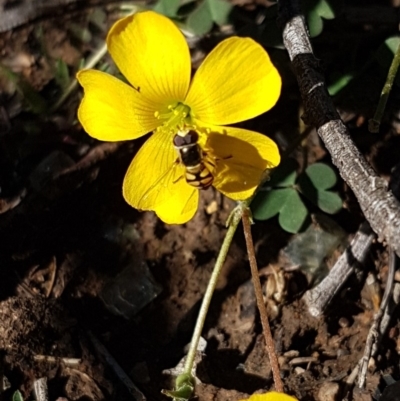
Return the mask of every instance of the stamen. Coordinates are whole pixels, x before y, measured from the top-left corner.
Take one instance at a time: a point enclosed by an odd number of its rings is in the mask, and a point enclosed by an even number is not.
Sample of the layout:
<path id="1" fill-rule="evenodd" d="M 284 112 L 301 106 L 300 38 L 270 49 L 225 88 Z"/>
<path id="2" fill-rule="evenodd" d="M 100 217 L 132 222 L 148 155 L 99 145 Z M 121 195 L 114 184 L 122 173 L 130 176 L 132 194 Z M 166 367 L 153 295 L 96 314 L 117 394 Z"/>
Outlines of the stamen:
<path id="1" fill-rule="evenodd" d="M 165 120 L 162 127 L 172 133 L 175 133 L 180 131 L 182 132 L 187 130 L 187 123 L 190 117 L 190 108 L 186 105 L 182 103 L 175 103 L 167 106 L 168 112 L 164 112 L 162 113 L 158 111 L 154 114 L 157 119 Z"/>

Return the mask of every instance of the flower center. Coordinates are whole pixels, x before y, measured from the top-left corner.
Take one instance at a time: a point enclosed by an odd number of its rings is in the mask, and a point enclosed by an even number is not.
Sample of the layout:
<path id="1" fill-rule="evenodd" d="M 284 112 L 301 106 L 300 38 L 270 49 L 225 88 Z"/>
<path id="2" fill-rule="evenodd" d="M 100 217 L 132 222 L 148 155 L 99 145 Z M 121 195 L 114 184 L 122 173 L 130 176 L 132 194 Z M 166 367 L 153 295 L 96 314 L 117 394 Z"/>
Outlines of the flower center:
<path id="1" fill-rule="evenodd" d="M 171 134 L 175 134 L 179 131 L 183 130 L 189 125 L 190 119 L 190 107 L 182 103 L 178 102 L 167 107 L 168 111 L 164 113 L 160 113 L 159 111 L 154 112 L 157 119 L 164 120 L 162 124 L 158 129 L 166 130 L 171 132 Z"/>

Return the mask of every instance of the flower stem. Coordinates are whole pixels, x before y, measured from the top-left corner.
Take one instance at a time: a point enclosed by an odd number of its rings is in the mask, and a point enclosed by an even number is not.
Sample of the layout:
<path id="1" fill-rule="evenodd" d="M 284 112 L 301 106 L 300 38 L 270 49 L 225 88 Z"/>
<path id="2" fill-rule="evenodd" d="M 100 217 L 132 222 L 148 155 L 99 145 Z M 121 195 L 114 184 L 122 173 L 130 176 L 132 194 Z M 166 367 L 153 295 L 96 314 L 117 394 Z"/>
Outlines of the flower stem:
<path id="1" fill-rule="evenodd" d="M 379 129 L 381 121 L 392 86 L 397 73 L 398 68 L 400 64 L 400 43 L 392 61 L 388 74 L 386 81 L 382 90 L 380 98 L 374 117 L 369 122 L 369 131 L 375 133 L 379 132 Z"/>
<path id="2" fill-rule="evenodd" d="M 268 354 L 270 361 L 276 391 L 283 392 L 283 384 L 280 375 L 280 371 L 274 343 L 263 298 L 261 284 L 259 279 L 254 247 L 250 228 L 251 220 L 251 213 L 249 208 L 252 198 L 240 203 L 233 211 L 227 220 L 228 229 L 218 256 L 203 299 L 192 337 L 183 372 L 177 379 L 180 385 L 176 385 L 176 390 L 175 395 L 180 393 L 179 387 L 185 391 L 187 387 L 194 389 L 191 382 L 192 378 L 192 371 L 197 350 L 201 334 L 215 287 L 234 235 L 241 219 L 243 226 L 244 232 L 251 270 L 252 278 L 258 307 Z M 166 392 L 171 394 L 174 395 L 174 392 Z M 174 400 L 180 398 L 174 396 Z"/>
<path id="3" fill-rule="evenodd" d="M 275 345 L 273 340 L 263 296 L 262 289 L 259 277 L 253 241 L 251 231 L 251 220 L 250 209 L 247 207 L 242 210 L 242 222 L 251 271 L 257 304 L 263 329 L 263 333 L 270 362 L 276 391 L 283 392 L 283 386 L 280 374 L 278 359 L 275 350 Z"/>
<path id="4" fill-rule="evenodd" d="M 208 284 L 201 306 L 192 337 L 189 350 L 186 359 L 184 370 L 184 374 L 191 374 L 196 353 L 201 334 L 215 287 L 223 265 L 226 259 L 227 253 L 231 244 L 238 225 L 240 223 L 242 211 L 241 205 L 233 210 L 228 220 L 228 230 L 224 239 Z"/>

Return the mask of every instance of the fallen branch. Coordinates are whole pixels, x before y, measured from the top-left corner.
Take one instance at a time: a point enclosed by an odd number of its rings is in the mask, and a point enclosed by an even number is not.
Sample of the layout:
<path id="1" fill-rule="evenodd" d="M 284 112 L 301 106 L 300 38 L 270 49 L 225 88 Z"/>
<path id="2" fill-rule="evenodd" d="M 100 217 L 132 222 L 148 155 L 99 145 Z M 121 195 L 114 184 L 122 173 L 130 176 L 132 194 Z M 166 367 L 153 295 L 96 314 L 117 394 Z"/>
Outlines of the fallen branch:
<path id="1" fill-rule="evenodd" d="M 347 279 L 355 270 L 359 265 L 364 263 L 372 242 L 375 236 L 367 222 L 363 222 L 350 244 L 336 262 L 326 277 L 315 287 L 309 290 L 304 294 L 303 299 L 307 305 L 309 313 L 316 318 L 321 315 L 334 296 L 335 296 Z"/>
<path id="2" fill-rule="evenodd" d="M 297 0 L 280 0 L 279 5 L 279 22 L 283 29 L 283 40 L 290 57 L 299 86 L 304 105 L 305 113 L 303 117 L 306 124 L 315 126 L 319 135 L 323 141 L 342 177 L 353 191 L 367 220 L 381 242 L 385 240 L 390 247 L 400 256 L 400 205 L 388 188 L 387 182 L 379 176 L 361 154 L 353 142 L 346 127 L 340 118 L 329 95 L 319 66 L 319 62 L 314 56 L 309 38 Z"/>

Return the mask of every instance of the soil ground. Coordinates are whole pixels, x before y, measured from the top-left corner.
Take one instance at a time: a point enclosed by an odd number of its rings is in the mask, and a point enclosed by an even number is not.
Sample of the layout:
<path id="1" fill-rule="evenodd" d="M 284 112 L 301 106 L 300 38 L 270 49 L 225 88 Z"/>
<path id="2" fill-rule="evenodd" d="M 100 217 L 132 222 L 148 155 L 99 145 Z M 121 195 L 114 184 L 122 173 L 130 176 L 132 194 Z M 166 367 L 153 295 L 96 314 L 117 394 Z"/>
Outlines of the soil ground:
<path id="1" fill-rule="evenodd" d="M 35 114 L 27 105 L 27 94 L 39 93 L 47 99 L 56 99 L 60 92 L 55 81 L 56 59 L 62 59 L 72 77 L 82 57 L 87 57 L 104 38 L 108 28 L 116 18 L 115 7 L 100 6 L 72 11 L 56 18 L 48 16 L 0 35 L 0 63 L 15 74 L 14 78 L 3 74 L 0 79 L 0 212 L 0 331 L 1 369 L 10 384 L 0 397 L 7 401 L 18 388 L 26 399 L 30 399 L 34 381 L 46 376 L 51 400 L 130 400 L 134 399 L 96 345 L 99 340 L 148 400 L 166 399 L 161 390 L 172 386 L 170 376 L 162 372 L 176 367 L 185 354 L 205 289 L 226 231 L 225 223 L 234 204 L 212 189 L 202 192 L 199 211 L 193 220 L 182 226 L 166 226 L 150 212 L 142 213 L 131 209 L 121 198 L 121 183 L 130 161 L 145 139 L 123 144 L 100 143 L 90 138 L 75 119 L 81 93 L 77 89 L 57 111 Z M 362 275 L 350 278 L 322 318 L 310 317 L 300 297 L 313 285 L 313 277 L 284 257 L 282 251 L 294 238 L 280 228 L 276 218 L 252 226 L 258 261 L 286 391 L 304 401 L 343 399 L 345 392 L 345 382 L 363 354 L 366 338 L 386 281 L 388 256 L 383 244 L 374 244 Z M 220 277 L 203 332 L 207 345 L 198 360 L 196 397 L 200 400 L 238 400 L 273 387 L 270 367 L 266 353 L 254 297 L 243 234 L 238 230 Z M 398 92 L 394 92 L 380 135 L 368 134 L 366 122 L 372 115 L 384 76 L 363 70 L 352 88 L 336 100 L 359 148 L 383 176 L 388 177 L 391 169 L 399 160 Z M 358 53 L 351 56 L 355 65 L 363 65 L 392 32 L 392 27 L 375 21 L 371 10 L 370 21 L 350 21 L 344 17 L 328 22 L 322 35 L 315 39 L 316 54 L 333 69 L 345 65 L 351 49 L 356 48 Z M 272 111 L 243 125 L 247 128 L 267 133 L 284 149 L 298 136 L 300 101 L 295 81 L 284 50 L 271 49 L 271 57 L 282 74 L 284 85 L 281 99 Z M 399 381 L 400 313 L 397 309 L 368 374 L 365 394 L 352 394 L 350 400 L 371 400 L 384 385 L 383 375 Z M 362 219 L 356 200 L 343 182 L 337 187 L 345 201 L 345 208 L 332 218 L 344 229 L 349 242 Z M 305 145 L 293 153 L 300 163 L 330 160 L 315 132 L 311 132 Z M 221 37 L 216 27 L 216 32 L 195 43 L 192 51 L 197 63 Z M 262 6 L 249 3 L 237 9 L 243 20 L 255 20 Z M 277 302 L 266 283 L 279 276 L 283 285 Z M 34 91 L 18 93 L 15 75 L 29 84 Z M 323 398 L 332 383 L 338 383 L 340 389 L 335 398 Z M 368 272 L 376 277 L 376 285 L 368 286 L 365 280 Z M 340 251 L 327 256 L 327 265 L 332 266 Z M 309 358 L 299 362 L 292 362 L 297 357 Z M 82 41 L 82 33 L 91 34 Z"/>

